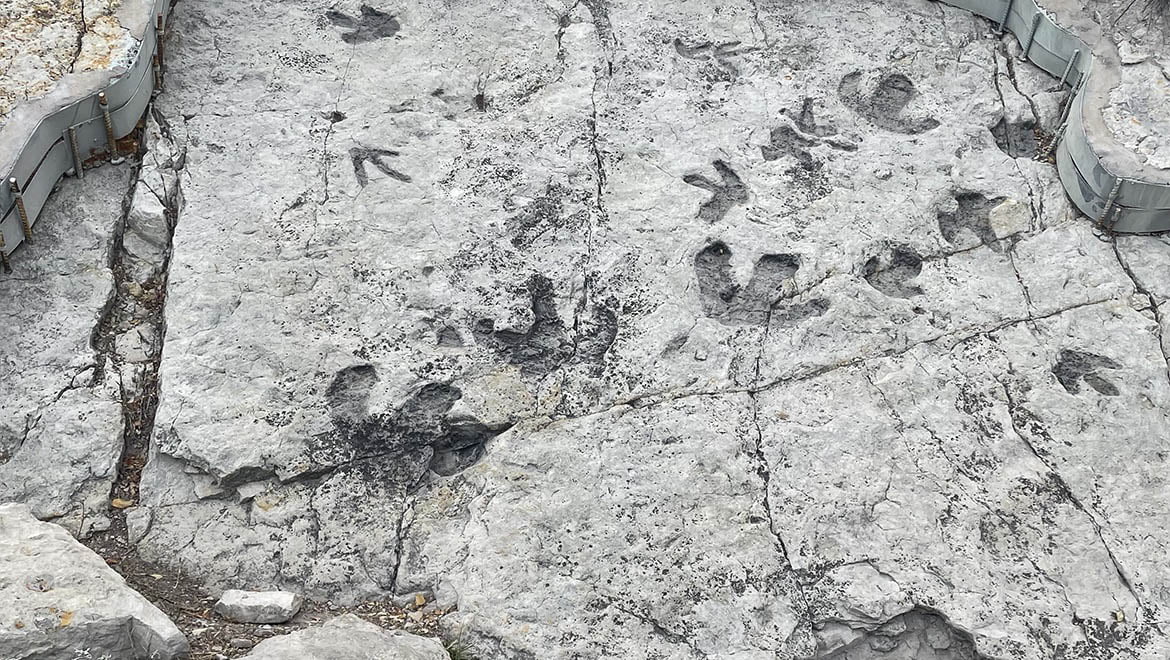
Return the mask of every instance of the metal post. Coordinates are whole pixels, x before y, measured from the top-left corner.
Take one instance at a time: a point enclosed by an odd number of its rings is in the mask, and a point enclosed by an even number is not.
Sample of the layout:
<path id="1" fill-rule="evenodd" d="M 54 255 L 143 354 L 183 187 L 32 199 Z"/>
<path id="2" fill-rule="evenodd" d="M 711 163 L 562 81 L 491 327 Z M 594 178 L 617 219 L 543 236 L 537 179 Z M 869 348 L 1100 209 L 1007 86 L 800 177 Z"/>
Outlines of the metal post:
<path id="1" fill-rule="evenodd" d="M 153 81 L 154 81 L 152 92 L 152 96 L 156 96 L 160 93 L 162 84 L 161 68 L 158 55 L 153 55 L 152 60 Z"/>
<path id="2" fill-rule="evenodd" d="M 1058 89 L 1063 87 L 1069 75 L 1073 69 L 1079 58 L 1081 52 L 1079 49 L 1074 51 L 1068 62 L 1068 63 L 1058 83 Z"/>
<path id="3" fill-rule="evenodd" d="M 21 224 L 23 233 L 26 240 L 31 242 L 32 237 L 31 226 L 22 194 L 16 177 L 9 177 L 9 185 L 14 197 L 16 207 Z"/>
<path id="4" fill-rule="evenodd" d="M 84 178 L 84 173 L 83 162 L 79 148 L 76 131 L 76 127 L 71 127 L 66 130 L 67 139 L 71 152 L 73 167 L 73 174 L 78 178 Z"/>
<path id="5" fill-rule="evenodd" d="M 1020 61 L 1024 61 L 1028 60 L 1030 50 L 1034 42 L 1034 38 L 1042 18 L 1042 14 L 1039 13 L 1034 16 L 1026 43 L 1020 56 Z"/>
<path id="6" fill-rule="evenodd" d="M 1008 0 L 1007 3 L 1006 8 L 999 23 L 998 32 L 1000 35 L 1004 34 L 1015 0 Z"/>
<path id="7" fill-rule="evenodd" d="M 1112 227 L 1114 223 L 1108 223 L 1109 217 L 1112 211 L 1121 188 L 1123 181 L 1122 177 L 1117 177 L 1116 181 L 1106 201 L 1106 204 L 1101 217 L 1101 223 L 1111 227 Z"/>
<path id="8" fill-rule="evenodd" d="M 6 245 L 2 230 L 0 230 L 0 265 L 2 265 L 3 273 L 10 274 L 12 270 L 8 255 L 5 249 Z"/>
<path id="9" fill-rule="evenodd" d="M 165 30 L 162 13 L 156 15 L 155 25 L 156 31 L 156 52 L 160 61 L 162 60 L 164 49 L 163 42 L 165 35 Z"/>
<path id="10" fill-rule="evenodd" d="M 102 92 L 98 94 L 99 103 L 101 110 L 106 131 L 108 147 L 112 164 L 120 164 L 124 159 L 119 156 L 117 144 L 110 113 L 108 105 L 108 100 L 105 93 Z"/>

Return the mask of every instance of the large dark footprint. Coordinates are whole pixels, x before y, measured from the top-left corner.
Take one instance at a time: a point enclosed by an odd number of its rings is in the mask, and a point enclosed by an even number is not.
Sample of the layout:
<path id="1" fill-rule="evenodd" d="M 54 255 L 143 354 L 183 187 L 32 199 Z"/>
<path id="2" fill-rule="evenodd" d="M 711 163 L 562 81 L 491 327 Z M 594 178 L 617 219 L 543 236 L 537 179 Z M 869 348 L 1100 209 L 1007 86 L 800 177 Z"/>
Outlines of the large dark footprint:
<path id="1" fill-rule="evenodd" d="M 739 176 L 728 164 L 721 160 L 717 160 L 712 163 L 721 180 L 718 184 L 700 174 L 689 174 L 682 177 L 685 183 L 712 192 L 712 197 L 701 205 L 697 217 L 710 223 L 714 223 L 722 219 L 732 207 L 747 202 L 749 198 L 747 187 Z"/>
<path id="2" fill-rule="evenodd" d="M 890 620 L 871 630 L 855 630 L 856 636 L 851 643 L 837 648 L 819 649 L 814 660 L 982 660 L 971 635 L 954 626 L 942 616 L 928 609 L 917 607 Z"/>
<path id="3" fill-rule="evenodd" d="M 1107 396 L 1119 396 L 1119 391 L 1117 387 L 1097 373 L 1102 369 L 1117 370 L 1123 368 L 1120 364 L 1110 358 L 1076 350 L 1067 349 L 1061 351 L 1057 363 L 1052 367 L 1052 372 L 1067 392 L 1071 394 L 1076 394 L 1080 392 L 1080 384 L 1082 380 L 1098 392 Z"/>
<path id="4" fill-rule="evenodd" d="M 428 383 L 416 391 L 394 411 L 372 413 L 369 409 L 370 394 L 379 379 L 374 366 L 366 364 L 349 367 L 338 372 L 325 393 L 335 429 L 333 437 L 342 441 L 353 449 L 358 459 L 401 454 L 400 469 L 395 471 L 406 482 L 414 482 L 427 467 L 442 475 L 453 474 L 471 465 L 481 457 L 486 443 L 501 432 L 503 428 L 491 428 L 474 419 L 449 420 L 447 414 L 463 394 L 457 387 L 443 383 Z"/>
<path id="5" fill-rule="evenodd" d="M 905 116 L 903 111 L 919 93 L 911 80 L 901 73 L 887 73 L 879 81 L 875 90 L 867 97 L 862 95 L 860 88 L 862 76 L 861 72 L 855 71 L 844 76 L 840 82 L 838 91 L 843 103 L 878 127 L 889 131 L 908 135 L 919 134 L 937 128 L 940 124 L 936 119 L 929 117 L 918 118 Z"/>
<path id="6" fill-rule="evenodd" d="M 999 238 L 991 226 L 990 219 L 990 211 L 1004 201 L 1004 196 L 990 199 L 980 193 L 962 192 L 954 196 L 957 206 L 955 211 L 940 211 L 937 216 L 940 230 L 945 240 L 952 245 L 960 246 L 962 234 L 969 233 L 979 240 L 982 244 L 997 252 L 1002 252 L 1004 248 L 1000 244 Z"/>
<path id="7" fill-rule="evenodd" d="M 360 44 L 393 36 L 402 28 L 394 15 L 384 13 L 367 5 L 361 5 L 360 10 L 360 16 L 356 19 L 346 14 L 333 10 L 326 12 L 325 17 L 336 26 L 352 31 L 341 34 L 344 42 L 352 44 Z"/>
<path id="8" fill-rule="evenodd" d="M 583 323 L 575 341 L 571 339 L 565 325 L 557 313 L 553 286 L 550 280 L 542 275 L 532 275 L 527 284 L 534 320 L 527 331 L 497 330 L 492 319 L 480 319 L 472 329 L 478 343 L 491 348 L 520 369 L 523 374 L 543 377 L 571 361 L 600 363 L 616 338 L 618 325 L 616 314 L 607 308 L 595 307 L 592 322 Z"/>
<path id="9" fill-rule="evenodd" d="M 1006 118 L 1002 118 L 990 130 L 999 149 L 1012 158 L 1034 158 L 1038 152 L 1039 141 L 1037 135 L 1037 123 L 1031 119 L 1018 122 L 1009 122 Z"/>
<path id="10" fill-rule="evenodd" d="M 909 298 L 923 294 L 923 290 L 912 282 L 922 271 L 922 258 L 910 247 L 894 245 L 882 254 L 872 257 L 864 264 L 861 274 L 872 287 L 887 296 L 898 298 Z"/>
<path id="11" fill-rule="evenodd" d="M 756 263 L 752 276 L 745 288 L 734 281 L 730 265 L 731 251 L 724 242 L 713 242 L 695 256 L 694 267 L 704 314 L 726 325 L 766 325 L 779 304 L 791 294 L 785 291 L 785 285 L 792 280 L 802 264 L 799 256 L 790 254 L 770 254 L 762 256 Z M 791 306 L 776 313 L 777 317 L 789 324 L 824 313 L 829 305 L 823 299 Z"/>

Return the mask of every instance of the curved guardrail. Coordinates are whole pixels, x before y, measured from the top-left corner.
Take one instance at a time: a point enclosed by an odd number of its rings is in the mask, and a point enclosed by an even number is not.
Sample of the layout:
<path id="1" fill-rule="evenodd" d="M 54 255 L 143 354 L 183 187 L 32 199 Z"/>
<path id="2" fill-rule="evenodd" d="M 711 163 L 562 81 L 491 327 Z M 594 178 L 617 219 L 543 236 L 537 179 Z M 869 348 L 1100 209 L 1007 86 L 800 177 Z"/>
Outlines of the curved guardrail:
<path id="1" fill-rule="evenodd" d="M 9 255 L 21 243 L 32 238 L 34 225 L 53 188 L 65 173 L 84 176 L 84 163 L 97 158 L 119 159 L 117 140 L 131 133 L 139 122 L 160 82 L 161 41 L 164 36 L 169 0 L 154 0 L 151 14 L 154 18 L 145 27 L 134 62 L 128 70 L 114 79 L 103 89 L 70 103 L 41 119 L 18 153 L 9 173 L 0 183 L 0 263 L 6 272 L 10 272 Z"/>
<path id="2" fill-rule="evenodd" d="M 1099 26 L 1087 19 L 1078 5 L 1070 0 L 1045 0 L 1056 16 L 1038 5 L 1036 0 L 940 0 L 946 3 L 972 12 L 996 22 L 1001 32 L 1009 31 L 1019 40 L 1022 50 L 1021 56 L 1071 87 L 1072 92 L 1055 136 L 1058 174 L 1069 197 L 1082 212 L 1116 233 L 1143 233 L 1170 230 L 1170 172 L 1158 171 L 1143 164 L 1131 150 L 1121 145 L 1104 123 L 1102 111 L 1109 101 L 1110 92 L 1119 84 L 1121 63 L 1115 44 L 1104 36 Z"/>
<path id="3" fill-rule="evenodd" d="M 1022 45 L 1022 57 L 1071 86 L 1072 94 L 1056 133 L 1056 159 L 1059 176 L 1070 198 L 1082 212 L 1117 233 L 1141 233 L 1170 230 L 1170 174 L 1145 166 L 1132 151 L 1120 144 L 1104 124 L 1101 112 L 1120 79 L 1120 60 L 1114 43 L 1104 37 L 1099 27 L 1084 18 L 1073 0 L 1045 0 L 1062 15 L 1055 17 L 1032 0 L 939 0 L 995 21 L 1001 30 L 1013 33 Z M 133 66 L 101 91 L 71 103 L 41 120 L 17 157 L 9 175 L 0 184 L 0 263 L 9 272 L 8 256 L 21 242 L 31 239 L 33 226 L 56 182 L 67 172 L 83 177 L 85 162 L 102 156 L 118 157 L 117 140 L 133 131 L 160 82 L 161 46 L 169 0 L 154 0 L 154 22 L 146 27 Z"/>

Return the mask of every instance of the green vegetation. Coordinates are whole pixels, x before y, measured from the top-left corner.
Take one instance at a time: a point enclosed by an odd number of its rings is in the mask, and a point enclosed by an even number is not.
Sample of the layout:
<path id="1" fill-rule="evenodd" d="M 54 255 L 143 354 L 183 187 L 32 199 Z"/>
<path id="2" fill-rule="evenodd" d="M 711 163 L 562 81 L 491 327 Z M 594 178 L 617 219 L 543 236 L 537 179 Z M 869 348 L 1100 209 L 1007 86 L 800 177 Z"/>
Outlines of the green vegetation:
<path id="1" fill-rule="evenodd" d="M 444 643 L 444 647 L 452 660 L 478 660 L 476 656 L 463 643 L 453 640 Z"/>

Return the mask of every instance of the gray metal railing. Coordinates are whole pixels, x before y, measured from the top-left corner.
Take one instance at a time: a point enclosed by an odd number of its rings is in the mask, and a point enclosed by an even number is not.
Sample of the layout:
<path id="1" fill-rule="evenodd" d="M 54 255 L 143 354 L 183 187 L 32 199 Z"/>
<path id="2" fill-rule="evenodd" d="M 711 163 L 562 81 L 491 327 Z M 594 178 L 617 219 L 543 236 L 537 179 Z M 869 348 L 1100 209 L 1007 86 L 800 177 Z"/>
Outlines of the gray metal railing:
<path id="1" fill-rule="evenodd" d="M 1019 40 L 1022 50 L 1021 56 L 1071 87 L 1071 94 L 1055 135 L 1058 174 L 1069 197 L 1081 211 L 1115 233 L 1142 233 L 1170 230 L 1170 173 L 1145 166 L 1130 149 L 1120 144 L 1104 124 L 1102 110 L 1108 102 L 1110 93 L 1120 81 L 1120 60 L 1115 45 L 1101 33 L 1100 28 L 1086 19 L 1077 3 L 1067 0 L 1045 0 L 1046 4 L 1062 15 L 1054 16 L 1032 0 L 940 0 L 994 21 L 1001 31 L 1009 31 Z M 1067 28 L 1057 23 L 1062 19 L 1068 22 Z"/>
<path id="2" fill-rule="evenodd" d="M 145 27 L 135 60 L 129 69 L 102 89 L 69 104 L 42 119 L 25 142 L 10 171 L 0 183 L 0 267 L 9 272 L 9 254 L 21 243 L 32 238 L 36 220 L 56 184 L 65 173 L 84 176 L 84 164 L 96 158 L 119 159 L 117 140 L 133 133 L 161 80 L 161 43 L 164 36 L 169 0 L 154 0 L 151 23 Z"/>

